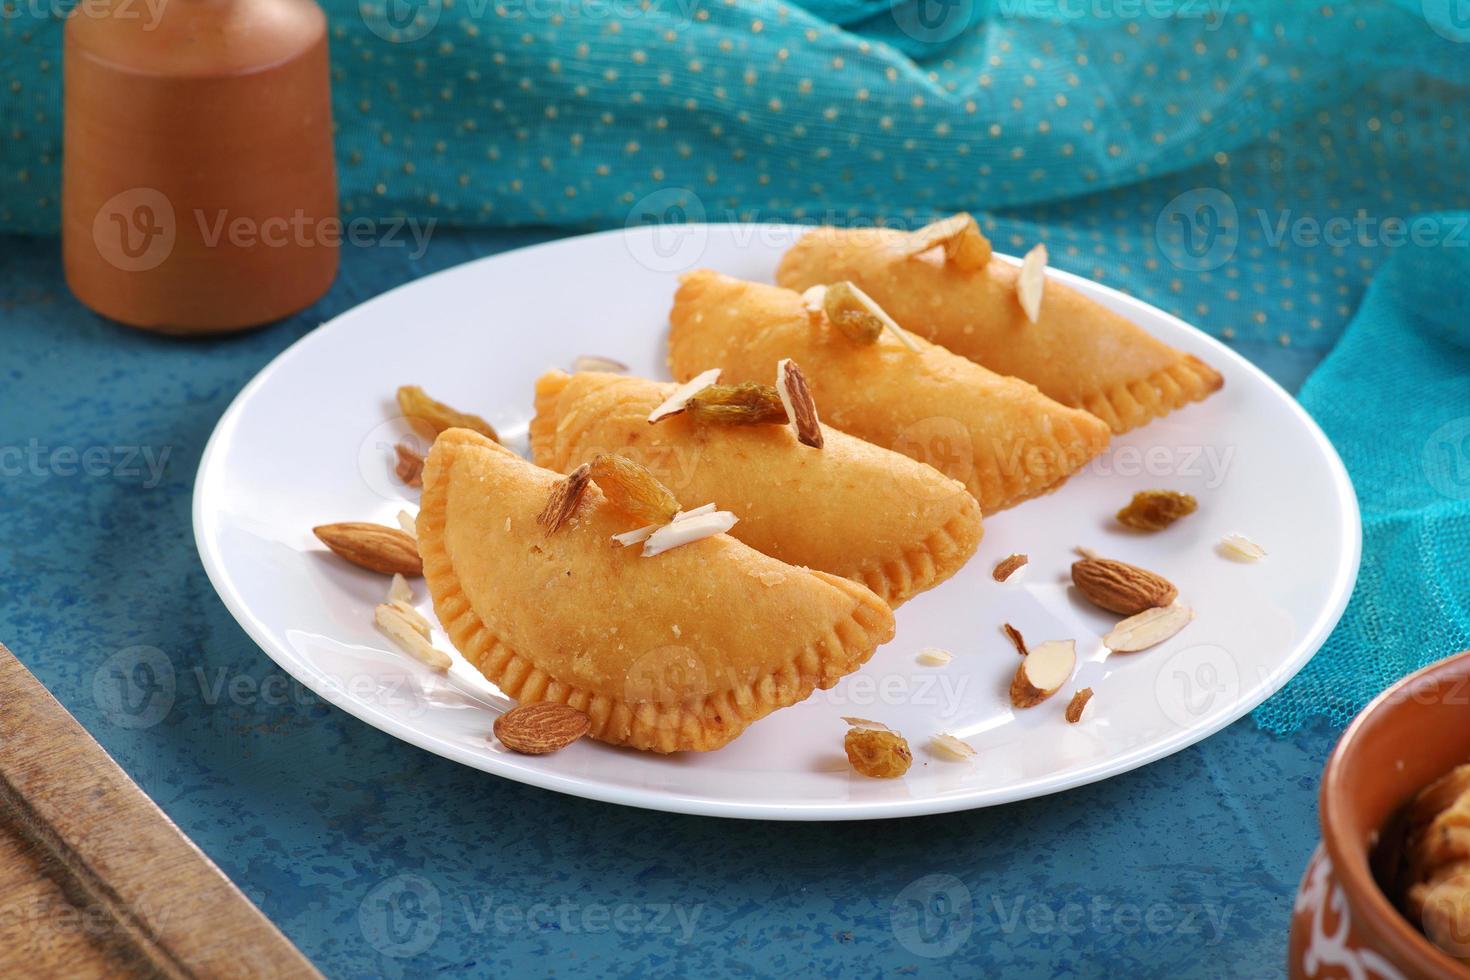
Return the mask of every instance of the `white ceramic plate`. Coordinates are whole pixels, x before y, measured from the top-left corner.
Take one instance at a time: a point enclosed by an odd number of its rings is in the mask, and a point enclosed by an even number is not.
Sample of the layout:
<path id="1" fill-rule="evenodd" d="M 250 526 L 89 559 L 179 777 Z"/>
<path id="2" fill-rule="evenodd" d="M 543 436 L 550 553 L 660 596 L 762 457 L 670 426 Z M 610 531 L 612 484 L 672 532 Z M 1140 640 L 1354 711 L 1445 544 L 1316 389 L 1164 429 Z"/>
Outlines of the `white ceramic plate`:
<path id="1" fill-rule="evenodd" d="M 537 375 L 591 353 L 617 358 L 641 375 L 665 378 L 665 323 L 678 272 L 701 265 L 765 282 L 800 229 L 772 225 L 641 227 L 571 239 L 476 261 L 396 289 L 328 323 L 285 351 L 242 391 L 220 421 L 203 455 L 194 498 L 194 529 L 204 566 L 227 607 L 267 654 L 296 679 L 363 721 L 427 750 L 500 776 L 583 797 L 663 810 L 726 816 L 807 820 L 893 817 L 981 807 L 1056 792 L 1133 769 L 1198 741 L 1248 712 L 1293 676 L 1323 642 L 1348 601 L 1358 566 L 1361 534 L 1355 497 L 1341 462 L 1319 429 L 1283 390 L 1228 348 L 1154 308 L 1077 277 L 1049 272 L 1224 372 L 1224 391 L 1126 436 L 1055 494 L 987 518 L 980 552 L 960 574 L 899 610 L 897 637 L 837 687 L 762 720 L 720 752 L 662 757 L 583 741 L 549 757 L 518 757 L 489 737 L 494 716 L 509 702 L 458 655 L 448 676 L 437 675 L 398 652 L 370 623 L 387 580 L 349 566 L 321 548 L 310 527 L 343 519 L 390 523 L 417 500 L 391 477 L 391 447 L 408 433 L 392 402 L 397 385 L 417 382 L 454 406 L 481 414 L 522 450 Z M 1077 597 L 1067 573 L 1078 544 L 1158 570 L 1175 582 L 1197 619 L 1174 639 L 1148 652 L 1107 656 L 1099 640 L 1116 620 Z M 1076 638 L 1081 662 L 1075 685 L 1039 707 L 1014 711 L 1006 694 L 1018 658 L 999 630 L 1010 621 L 1031 641 Z M 884 782 L 853 775 L 843 757 L 844 714 L 879 719 L 908 736 L 916 758 L 906 778 Z M 1162 535 L 1140 536 L 1119 529 L 1110 516 L 1137 491 L 1157 486 L 1196 494 L 1200 511 Z M 1216 549 L 1230 531 L 1241 531 L 1270 551 L 1264 562 L 1237 564 Z M 938 731 L 959 735 L 979 750 L 971 762 L 944 761 L 924 746 Z M 1097 693 L 1082 724 L 1064 723 L 1067 692 L 1085 685 Z M 997 560 L 1023 551 L 1032 563 L 1004 585 L 990 578 Z M 931 645 L 955 654 L 946 667 L 921 666 L 915 654 Z M 421 580 L 418 606 L 432 614 Z"/>

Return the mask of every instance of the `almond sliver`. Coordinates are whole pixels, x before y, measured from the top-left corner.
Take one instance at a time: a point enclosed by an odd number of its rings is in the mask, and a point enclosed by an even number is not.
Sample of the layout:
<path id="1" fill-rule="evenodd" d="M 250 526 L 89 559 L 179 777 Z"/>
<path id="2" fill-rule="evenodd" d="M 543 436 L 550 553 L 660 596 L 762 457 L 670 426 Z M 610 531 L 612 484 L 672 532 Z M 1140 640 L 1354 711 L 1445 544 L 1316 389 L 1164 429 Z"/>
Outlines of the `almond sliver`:
<path id="1" fill-rule="evenodd" d="M 722 511 L 708 513 L 676 520 L 653 532 L 645 542 L 643 556 L 652 557 L 669 550 L 726 532 L 739 521 L 733 513 Z"/>
<path id="2" fill-rule="evenodd" d="M 695 394 L 718 381 L 721 372 L 719 368 L 712 368 L 700 374 L 676 388 L 672 394 L 649 414 L 647 421 L 651 424 L 670 416 L 678 414 L 686 410 L 690 398 Z"/>
<path id="3" fill-rule="evenodd" d="M 1016 287 L 1019 302 L 1029 321 L 1033 323 L 1038 322 L 1045 281 L 1045 269 L 1049 258 L 1045 244 L 1038 244 L 1024 256 Z"/>

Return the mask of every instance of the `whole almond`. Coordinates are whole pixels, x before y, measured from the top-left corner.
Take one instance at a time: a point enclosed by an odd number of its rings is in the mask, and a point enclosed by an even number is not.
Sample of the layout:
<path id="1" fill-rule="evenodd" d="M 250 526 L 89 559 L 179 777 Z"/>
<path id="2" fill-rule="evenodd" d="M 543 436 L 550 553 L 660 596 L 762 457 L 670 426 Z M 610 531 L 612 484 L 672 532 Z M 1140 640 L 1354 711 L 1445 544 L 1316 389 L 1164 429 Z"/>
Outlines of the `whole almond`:
<path id="1" fill-rule="evenodd" d="M 1169 605 L 1177 596 L 1177 589 L 1167 580 L 1155 573 L 1130 564 L 1103 558 L 1086 558 L 1072 564 L 1072 578 L 1075 585 L 1089 601 L 1104 609 L 1125 615 L 1132 615 L 1151 608 Z"/>
<path id="2" fill-rule="evenodd" d="M 516 707 L 498 717 L 493 726 L 494 734 L 508 749 L 521 754 L 540 755 L 557 751 L 585 735 L 590 730 L 590 720 L 585 713 L 568 705 L 555 702 L 539 702 Z"/>
<path id="3" fill-rule="evenodd" d="M 402 530 L 370 523 L 347 522 L 319 526 L 312 529 L 315 536 L 337 555 L 358 566 L 387 575 L 422 576 L 422 564 L 414 540 Z"/>

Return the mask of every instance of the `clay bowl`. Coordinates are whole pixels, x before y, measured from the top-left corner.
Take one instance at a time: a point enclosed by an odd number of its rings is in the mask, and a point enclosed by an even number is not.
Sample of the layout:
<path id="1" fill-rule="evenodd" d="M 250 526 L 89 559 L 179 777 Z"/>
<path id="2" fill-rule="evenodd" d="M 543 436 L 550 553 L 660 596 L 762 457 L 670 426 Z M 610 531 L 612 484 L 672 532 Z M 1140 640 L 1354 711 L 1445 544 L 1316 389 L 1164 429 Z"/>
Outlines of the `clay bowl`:
<path id="1" fill-rule="evenodd" d="M 1319 802 L 1322 839 L 1299 886 L 1292 918 L 1288 965 L 1291 978 L 1423 978 L 1427 980 L 1466 980 L 1470 970 L 1435 946 L 1403 915 L 1375 880 L 1372 863 L 1380 837 L 1391 842 L 1392 824 L 1400 809 L 1422 788 L 1470 758 L 1470 653 L 1468 649 L 1404 678 L 1373 701 L 1345 731 L 1325 766 Z M 1470 945 L 1470 936 L 1457 938 Z"/>

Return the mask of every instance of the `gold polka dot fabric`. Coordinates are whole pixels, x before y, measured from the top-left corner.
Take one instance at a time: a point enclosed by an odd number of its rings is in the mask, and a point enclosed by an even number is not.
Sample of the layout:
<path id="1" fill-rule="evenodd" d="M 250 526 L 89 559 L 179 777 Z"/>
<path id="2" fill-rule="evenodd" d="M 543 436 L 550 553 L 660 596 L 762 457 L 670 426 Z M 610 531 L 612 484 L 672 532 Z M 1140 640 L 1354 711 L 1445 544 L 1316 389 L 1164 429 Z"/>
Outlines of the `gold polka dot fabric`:
<path id="1" fill-rule="evenodd" d="M 820 0 L 800 5 L 754 0 L 327 0 L 344 214 L 374 218 L 404 215 L 462 225 L 554 225 L 574 229 L 677 220 L 919 223 L 939 213 L 971 209 L 1006 252 L 1046 240 L 1055 264 L 1135 293 L 1222 336 L 1309 347 L 1328 344 L 1352 310 L 1367 278 L 1422 212 L 1470 205 L 1463 174 L 1470 151 L 1470 25 L 1455 20 L 1454 0 L 1293 4 L 1262 0 Z M 58 221 L 63 0 L 7 0 L 0 10 L 0 230 L 53 233 Z M 112 0 L 134 17 L 169 16 L 169 0 Z M 104 16 L 90 3 L 73 16 Z"/>

